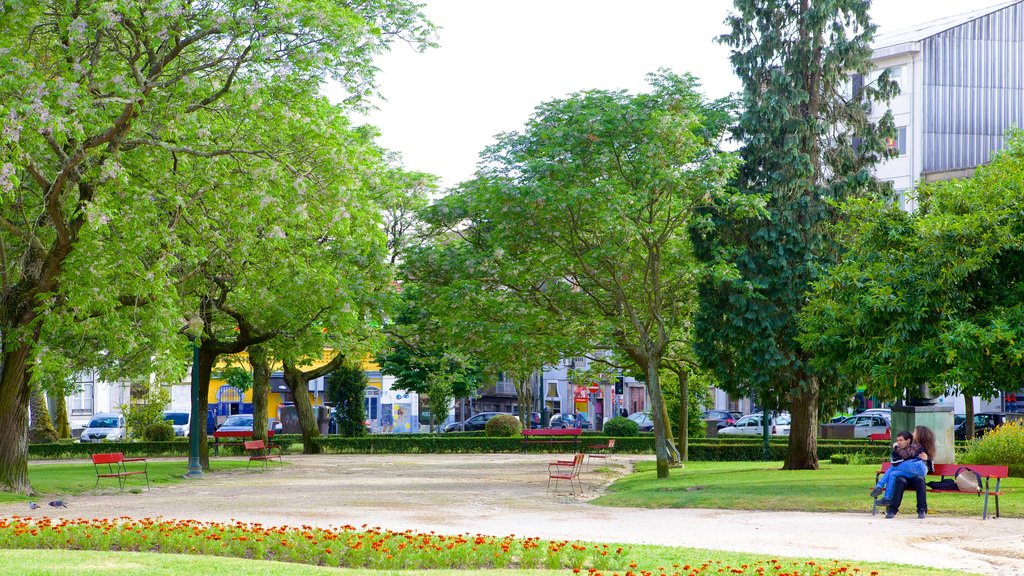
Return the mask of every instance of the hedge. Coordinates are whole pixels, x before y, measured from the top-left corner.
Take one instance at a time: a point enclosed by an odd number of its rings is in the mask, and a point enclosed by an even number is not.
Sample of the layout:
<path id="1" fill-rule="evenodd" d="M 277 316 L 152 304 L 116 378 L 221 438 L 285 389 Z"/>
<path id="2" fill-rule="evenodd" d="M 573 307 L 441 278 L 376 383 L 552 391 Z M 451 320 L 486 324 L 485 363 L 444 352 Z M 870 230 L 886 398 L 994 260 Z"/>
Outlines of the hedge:
<path id="1" fill-rule="evenodd" d="M 419 453 L 508 453 L 521 452 L 523 448 L 521 437 L 489 438 L 477 432 L 470 433 L 369 435 L 360 437 L 323 436 L 314 440 L 324 453 L 392 453 L 396 454 Z M 85 458 L 94 453 L 121 452 L 128 456 L 188 456 L 190 444 L 187 438 L 178 438 L 169 442 L 123 442 L 30 444 L 29 457 L 33 459 Z M 760 461 L 763 457 L 763 445 L 759 438 L 737 438 L 717 439 L 694 439 L 689 445 L 689 459 L 695 461 Z M 835 454 L 862 453 L 884 459 L 889 453 L 889 445 L 856 440 L 826 440 L 818 442 L 818 458 L 824 460 Z M 638 437 L 617 437 L 614 452 L 629 454 L 652 454 L 654 450 L 654 437 L 646 435 Z M 529 453 L 566 453 L 572 451 L 569 444 L 532 444 L 527 447 Z M 770 441 L 769 451 L 771 460 L 784 460 L 788 447 L 787 440 L 783 438 Z M 243 454 L 240 441 L 220 442 L 220 455 Z M 607 442 L 608 437 L 596 434 L 585 434 L 580 441 L 582 451 L 586 452 L 588 445 Z M 301 435 L 283 434 L 274 438 L 281 444 L 301 443 Z"/>

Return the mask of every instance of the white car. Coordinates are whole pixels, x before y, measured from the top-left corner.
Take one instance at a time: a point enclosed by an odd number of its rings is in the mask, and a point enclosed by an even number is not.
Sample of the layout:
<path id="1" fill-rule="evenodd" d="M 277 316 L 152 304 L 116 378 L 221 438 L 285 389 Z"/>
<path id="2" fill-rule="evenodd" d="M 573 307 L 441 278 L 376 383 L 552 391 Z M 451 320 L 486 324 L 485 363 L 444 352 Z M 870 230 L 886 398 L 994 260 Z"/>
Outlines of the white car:
<path id="1" fill-rule="evenodd" d="M 718 431 L 718 435 L 746 435 L 755 436 L 762 435 L 762 423 L 764 416 L 760 413 L 744 416 L 737 421 L 731 426 L 725 427 Z M 790 414 L 782 413 L 773 417 L 769 433 L 772 435 L 783 436 L 788 436 L 790 432 Z"/>
<path id="2" fill-rule="evenodd" d="M 93 416 L 80 436 L 80 441 L 83 443 L 109 441 L 120 441 L 126 439 L 126 427 L 123 415 L 116 413 L 101 413 Z"/>
<path id="3" fill-rule="evenodd" d="M 846 418 L 840 423 L 854 426 L 854 438 L 861 438 L 866 439 L 872 434 L 883 434 L 889 431 L 891 427 L 891 422 L 886 416 L 879 413 L 863 413 Z"/>
<path id="4" fill-rule="evenodd" d="M 188 437 L 190 430 L 190 412 L 182 411 L 165 411 L 163 414 L 163 419 L 170 422 L 175 432 L 175 436 L 184 437 Z"/>

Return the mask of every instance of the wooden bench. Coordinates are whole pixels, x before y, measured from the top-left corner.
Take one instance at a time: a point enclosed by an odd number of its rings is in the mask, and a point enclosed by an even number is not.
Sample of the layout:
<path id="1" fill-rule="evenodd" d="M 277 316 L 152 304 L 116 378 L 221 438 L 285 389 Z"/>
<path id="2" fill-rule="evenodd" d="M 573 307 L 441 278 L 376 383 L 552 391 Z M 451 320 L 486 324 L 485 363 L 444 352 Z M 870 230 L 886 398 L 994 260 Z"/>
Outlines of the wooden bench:
<path id="1" fill-rule="evenodd" d="M 214 454 L 219 456 L 219 446 L 221 438 L 231 438 L 252 439 L 253 433 L 252 431 L 241 430 L 237 431 L 222 431 L 218 430 L 213 433 L 214 441 Z M 272 439 L 274 435 L 274 430 L 268 430 L 267 433 L 268 439 Z"/>
<path id="2" fill-rule="evenodd" d="M 582 429 L 576 428 L 568 428 L 564 429 L 530 429 L 522 431 L 522 448 L 525 453 L 527 446 L 533 444 L 572 444 L 574 452 L 578 451 L 579 441 L 582 434 Z"/>
<path id="3" fill-rule="evenodd" d="M 101 453 L 91 454 L 97 478 L 94 488 L 98 486 L 100 479 L 105 478 L 117 478 L 119 489 L 123 491 L 128 477 L 134 475 L 145 475 L 147 490 L 149 490 L 148 465 L 146 458 L 125 458 L 122 452 L 116 453 Z M 142 469 L 128 469 L 125 463 L 142 463 Z M 106 466 L 105 472 L 102 466 Z"/>
<path id="4" fill-rule="evenodd" d="M 244 441 L 244 448 L 249 454 L 249 461 L 247 465 L 247 470 L 253 461 L 261 462 L 265 471 L 269 461 L 274 459 L 278 460 L 279 464 L 283 466 L 282 455 L 280 452 L 276 454 L 273 453 L 274 444 L 262 440 Z"/>
<path id="5" fill-rule="evenodd" d="M 891 431 L 887 431 L 884 433 L 877 433 L 869 434 L 868 437 L 869 442 L 880 441 L 891 441 Z"/>
<path id="6" fill-rule="evenodd" d="M 934 470 L 928 475 L 939 477 L 940 479 L 953 478 L 959 469 L 970 469 L 982 477 L 984 483 L 977 492 L 956 490 L 944 490 L 928 488 L 928 492 L 935 493 L 946 493 L 984 497 L 983 510 L 983 519 L 987 518 L 989 495 L 994 498 L 996 519 L 1000 516 L 999 501 L 1001 479 L 1008 477 L 1008 467 L 999 465 L 957 464 L 952 463 L 948 464 L 934 464 Z M 891 467 L 891 462 L 883 462 L 880 470 L 876 472 L 876 484 L 878 478 Z M 876 514 L 877 506 L 877 496 L 872 502 L 872 514 Z M 990 483 L 991 479 L 995 479 L 995 487 L 991 487 Z"/>

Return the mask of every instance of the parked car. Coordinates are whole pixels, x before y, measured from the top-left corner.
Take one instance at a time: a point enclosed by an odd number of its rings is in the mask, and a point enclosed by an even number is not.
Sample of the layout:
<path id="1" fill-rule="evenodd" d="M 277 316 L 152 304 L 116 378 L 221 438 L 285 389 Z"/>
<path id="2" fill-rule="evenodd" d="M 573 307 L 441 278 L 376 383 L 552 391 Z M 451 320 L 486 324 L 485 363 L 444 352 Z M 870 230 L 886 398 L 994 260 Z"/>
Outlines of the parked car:
<path id="1" fill-rule="evenodd" d="M 649 412 L 636 412 L 628 416 L 629 419 L 637 423 L 640 431 L 643 432 L 648 432 L 652 431 L 654 425 Z"/>
<path id="2" fill-rule="evenodd" d="M 735 424 L 721 429 L 718 433 L 724 435 L 752 435 L 754 436 L 762 434 L 762 424 L 764 417 L 763 413 L 758 413 L 741 417 Z M 769 433 L 772 435 L 789 435 L 791 422 L 790 415 L 786 413 L 782 413 L 773 416 L 771 420 L 771 427 Z"/>
<path id="3" fill-rule="evenodd" d="M 165 411 L 163 414 L 163 419 L 169 421 L 175 433 L 175 436 L 184 437 L 188 437 L 190 432 L 190 412 L 184 411 Z"/>
<path id="4" fill-rule="evenodd" d="M 539 412 L 529 412 L 529 425 L 524 425 L 524 429 L 528 428 L 531 429 L 537 429 L 541 427 L 541 416 Z"/>
<path id="5" fill-rule="evenodd" d="M 738 413 L 722 410 L 704 410 L 702 417 L 704 421 L 718 421 L 716 428 L 720 430 L 725 427 L 733 425 L 742 416 Z"/>
<path id="6" fill-rule="evenodd" d="M 460 421 L 456 421 L 446 425 L 442 430 L 443 432 L 468 431 L 479 431 L 484 429 L 487 421 L 496 416 L 505 413 L 499 412 L 481 412 L 467 419 L 464 424 Z"/>
<path id="7" fill-rule="evenodd" d="M 861 438 L 866 439 L 873 434 L 883 434 L 891 430 L 891 422 L 888 416 L 884 415 L 880 412 L 873 412 L 871 413 L 861 413 L 844 419 L 841 423 L 854 426 L 854 438 Z"/>
<path id="8" fill-rule="evenodd" d="M 553 415 L 549 423 L 549 428 L 573 428 L 590 429 L 591 425 L 585 413 L 580 413 L 579 415 L 582 419 L 582 426 L 577 426 L 576 414 L 564 413 L 559 413 L 554 415 Z"/>
<path id="9" fill-rule="evenodd" d="M 1008 412 L 980 412 L 975 414 L 974 418 L 975 430 L 975 437 L 977 438 L 982 436 L 986 433 L 1007 422 L 1018 422 L 1024 424 L 1024 413 Z M 964 421 L 954 427 L 954 436 L 956 440 L 966 440 L 966 417 Z"/>
<path id="10" fill-rule="evenodd" d="M 227 417 L 222 424 L 217 427 L 217 431 L 230 432 L 252 432 L 253 428 L 253 414 L 239 414 Z"/>
<path id="11" fill-rule="evenodd" d="M 93 416 L 79 437 L 82 443 L 123 440 L 127 437 L 125 420 L 122 414 L 116 413 L 101 413 Z"/>

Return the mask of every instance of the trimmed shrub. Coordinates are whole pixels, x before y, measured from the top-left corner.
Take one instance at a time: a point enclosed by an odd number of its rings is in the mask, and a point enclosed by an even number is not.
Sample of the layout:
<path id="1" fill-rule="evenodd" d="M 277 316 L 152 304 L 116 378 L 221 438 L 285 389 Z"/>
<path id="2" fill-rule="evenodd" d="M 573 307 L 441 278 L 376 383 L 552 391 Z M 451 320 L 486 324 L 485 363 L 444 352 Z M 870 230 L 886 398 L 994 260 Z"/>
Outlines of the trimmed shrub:
<path id="1" fill-rule="evenodd" d="M 639 426 L 636 422 L 625 417 L 617 416 L 606 421 L 603 426 L 603 431 L 606 435 L 614 437 L 635 437 L 639 435 Z"/>
<path id="2" fill-rule="evenodd" d="M 484 429 L 486 437 L 510 437 L 519 435 L 522 430 L 522 425 L 518 418 L 509 414 L 501 414 L 495 416 L 486 422 Z"/>
<path id="3" fill-rule="evenodd" d="M 1024 477 L 1024 426 L 1016 422 L 1008 422 L 987 433 L 979 439 L 968 442 L 963 458 L 963 463 L 995 465 L 1007 465 L 1009 476 Z"/>
<path id="4" fill-rule="evenodd" d="M 143 439 L 148 442 L 161 441 L 172 441 L 176 435 L 172 425 L 169 421 L 164 420 L 159 422 L 155 422 L 148 425 L 143 429 Z"/>

